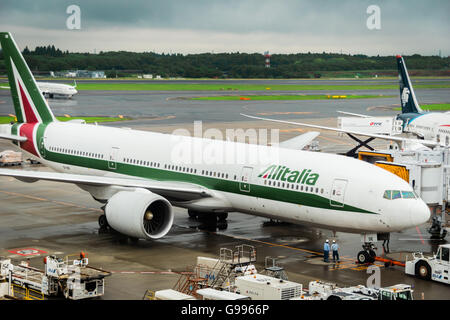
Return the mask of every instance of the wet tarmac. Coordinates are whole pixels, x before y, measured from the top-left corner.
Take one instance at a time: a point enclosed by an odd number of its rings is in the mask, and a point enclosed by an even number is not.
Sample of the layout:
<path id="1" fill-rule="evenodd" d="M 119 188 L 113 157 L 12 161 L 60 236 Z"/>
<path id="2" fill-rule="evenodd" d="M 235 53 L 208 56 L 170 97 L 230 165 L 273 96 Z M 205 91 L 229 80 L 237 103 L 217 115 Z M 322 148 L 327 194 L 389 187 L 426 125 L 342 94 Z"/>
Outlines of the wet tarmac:
<path id="1" fill-rule="evenodd" d="M 31 248 L 62 256 L 83 251 L 88 253 L 90 265 L 114 272 L 106 281 L 106 293 L 102 299 L 141 299 L 147 289 L 156 290 L 173 288 L 180 276 L 175 272 L 185 271 L 196 262 L 197 256 L 218 258 L 220 248 L 234 249 L 238 245 L 247 244 L 255 247 L 257 254 L 257 269 L 261 272 L 264 268 L 265 257 L 269 256 L 277 259 L 277 263 L 284 268 L 290 280 L 301 283 L 305 286 L 312 280 L 321 279 L 346 286 L 366 283 L 370 275 L 367 270 L 368 266 L 362 266 L 355 263 L 355 255 L 360 249 L 360 235 L 337 233 L 335 238 L 331 231 L 281 223 L 271 223 L 266 219 L 238 213 L 230 213 L 226 223 L 215 223 L 189 218 L 185 209 L 175 208 L 175 219 L 172 229 L 164 238 L 154 241 L 141 240 L 135 243 L 116 233 L 99 229 L 97 221 L 101 205 L 76 186 L 42 181 L 28 184 L 9 178 L 1 177 L 0 183 L 0 255 L 10 257 L 16 262 L 29 259 L 30 265 L 42 268 L 43 253 L 36 256 L 23 257 L 10 252 L 22 248 Z M 383 263 L 374 262 L 381 270 L 381 286 L 388 286 L 401 283 L 414 285 L 415 299 L 450 299 L 450 290 L 447 285 L 424 281 L 404 274 L 402 268 L 397 266 L 386 268 Z M 440 242 L 430 240 L 425 224 L 418 228 L 391 235 L 390 253 L 421 251 L 432 253 Z M 324 239 L 336 239 L 340 245 L 340 263 L 323 263 L 321 253 Z M 383 256 L 383 250 L 379 247 L 378 254 Z M 45 170 L 35 166 L 32 170 Z"/>
<path id="2" fill-rule="evenodd" d="M 88 252 L 90 264 L 113 272 L 111 277 L 106 278 L 106 293 L 102 299 L 141 299 L 147 289 L 154 290 L 173 288 L 179 277 L 177 273 L 196 263 L 197 256 L 218 257 L 220 248 L 234 249 L 238 245 L 245 244 L 255 246 L 257 253 L 257 270 L 263 271 L 265 256 L 274 257 L 285 270 L 290 280 L 302 283 L 306 288 L 309 281 L 319 279 L 336 283 L 342 286 L 365 284 L 369 277 L 368 266 L 361 266 L 355 263 L 357 252 L 361 249 L 360 234 L 337 233 L 334 237 L 332 231 L 282 223 L 270 223 L 267 219 L 231 212 L 226 223 L 217 224 L 189 218 L 185 209 L 175 208 L 175 219 L 172 229 L 164 238 L 154 241 L 140 241 L 134 243 L 114 232 L 101 232 L 97 221 L 102 205 L 94 200 L 91 196 L 74 185 L 40 181 L 33 183 L 24 183 L 12 178 L 0 177 L 0 256 L 9 256 L 17 262 L 28 258 L 31 265 L 42 268 L 43 254 L 25 257 L 10 252 L 19 248 L 31 248 L 62 256 L 83 251 Z M 169 132 L 178 127 L 192 128 L 192 120 L 203 120 L 207 126 L 222 127 L 268 127 L 267 124 L 246 121 L 238 115 L 244 110 L 251 113 L 280 111 L 287 112 L 311 112 L 303 114 L 277 115 L 281 118 L 303 119 L 307 122 L 328 125 L 335 124 L 336 109 L 365 114 L 370 106 L 398 104 L 397 98 L 338 101 L 320 100 L 316 101 L 274 102 L 204 102 L 170 98 L 193 95 L 190 93 L 155 93 L 124 94 L 117 93 L 80 93 L 72 102 L 73 106 L 59 106 L 51 101 L 52 108 L 56 114 L 89 115 L 105 115 L 118 112 L 143 119 L 113 125 L 127 126 L 137 129 Z M 406 275 L 401 267 L 385 267 L 383 263 L 375 262 L 381 268 L 381 286 L 388 286 L 401 283 L 414 285 L 414 299 L 450 299 L 449 285 L 425 281 Z M 429 253 L 436 251 L 439 242 L 430 239 L 427 224 L 403 232 L 391 234 L 390 248 L 391 254 L 406 253 L 421 251 Z M 321 133 L 320 143 L 324 151 L 333 152 L 350 148 L 352 144 L 349 139 L 343 139 L 332 133 Z M 325 239 L 336 239 L 340 245 L 341 263 L 328 263 L 322 261 L 322 247 Z M 450 98 L 448 90 L 416 90 L 420 101 L 449 102 Z M 285 126 L 275 126 L 281 130 L 281 141 L 300 133 L 302 129 Z M 0 114 L 12 113 L 12 106 L 7 102 L 0 104 Z M 0 140 L 0 150 L 13 149 L 9 143 Z M 7 101 L 9 96 L 0 91 L 0 100 Z M 24 169 L 49 170 L 40 165 Z M 386 110 L 379 110 L 379 115 L 387 115 Z M 381 246 L 377 251 L 378 255 L 384 255 Z M 176 118 L 163 118 L 171 114 Z"/>

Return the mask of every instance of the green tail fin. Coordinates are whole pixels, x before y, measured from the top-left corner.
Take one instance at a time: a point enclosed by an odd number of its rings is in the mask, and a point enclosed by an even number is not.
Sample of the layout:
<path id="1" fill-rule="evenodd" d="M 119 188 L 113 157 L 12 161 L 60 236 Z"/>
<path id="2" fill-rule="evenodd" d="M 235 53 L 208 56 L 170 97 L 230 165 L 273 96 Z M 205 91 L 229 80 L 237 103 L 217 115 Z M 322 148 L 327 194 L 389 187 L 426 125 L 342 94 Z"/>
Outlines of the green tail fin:
<path id="1" fill-rule="evenodd" d="M 7 69 L 8 76 L 11 93 L 18 122 L 25 123 L 48 123 L 56 120 L 47 103 L 39 89 L 34 78 L 14 40 L 9 32 L 0 32 L 0 41 L 5 62 Z"/>

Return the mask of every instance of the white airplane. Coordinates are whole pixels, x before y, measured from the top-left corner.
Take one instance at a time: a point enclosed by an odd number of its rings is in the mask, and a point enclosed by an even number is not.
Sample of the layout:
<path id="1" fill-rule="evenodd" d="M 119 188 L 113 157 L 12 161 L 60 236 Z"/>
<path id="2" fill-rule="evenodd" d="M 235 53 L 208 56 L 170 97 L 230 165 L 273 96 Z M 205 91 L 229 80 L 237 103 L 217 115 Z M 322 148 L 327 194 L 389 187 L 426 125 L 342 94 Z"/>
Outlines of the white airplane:
<path id="1" fill-rule="evenodd" d="M 429 208 L 413 191 L 409 184 L 392 173 L 365 162 L 338 155 L 303 151 L 291 147 L 300 148 L 317 135 L 309 134 L 310 139 L 296 138 L 276 147 L 133 130 L 71 122 L 57 121 L 43 96 L 10 33 L 2 32 L 0 36 L 18 123 L 0 126 L 0 138 L 9 139 L 27 154 L 56 171 L 50 172 L 0 169 L 0 176 L 11 176 L 25 182 L 44 180 L 75 184 L 106 205 L 99 219 L 100 226 L 108 226 L 134 239 L 159 239 L 171 229 L 174 217 L 172 206 L 187 208 L 190 214 L 201 212 L 226 218 L 228 212 L 240 212 L 299 224 L 367 235 L 387 234 L 424 224 L 430 217 Z M 225 164 L 220 154 L 212 153 L 208 161 L 189 161 L 182 163 L 177 155 L 181 148 L 198 156 L 197 150 L 223 150 L 235 153 Z M 362 262 L 373 259 L 372 243 L 368 240 L 357 258 Z M 239 160 L 242 154 L 265 154 L 273 162 Z"/>
<path id="2" fill-rule="evenodd" d="M 450 143 L 450 112 L 424 112 L 421 108 L 417 100 L 403 57 L 399 55 L 396 56 L 399 75 L 400 97 L 402 113 L 397 115 L 397 119 L 403 121 L 403 132 L 413 134 L 419 139 L 377 134 L 373 134 L 361 131 L 352 131 L 329 127 L 319 126 L 301 123 L 293 122 L 243 115 L 251 118 L 270 121 L 285 123 L 308 127 L 316 129 L 328 130 L 347 134 L 354 139 L 361 143 L 360 146 L 365 145 L 369 140 L 362 142 L 351 136 L 356 135 L 393 141 L 397 143 L 402 149 L 429 149 L 430 147 L 443 146 L 449 147 Z M 371 118 L 367 115 L 338 111 L 340 113 L 360 117 Z"/>
<path id="3" fill-rule="evenodd" d="M 76 89 L 76 82 L 74 82 L 74 86 L 70 85 L 58 83 L 44 82 L 36 82 L 39 89 L 45 97 L 50 99 L 57 98 L 69 99 L 79 92 Z M 10 86 L 0 86 L 0 88 L 5 89 L 10 89 Z"/>
<path id="4" fill-rule="evenodd" d="M 412 133 L 423 139 L 434 140 L 441 146 L 450 146 L 450 112 L 424 112 L 421 108 L 418 103 L 409 77 L 403 57 L 397 55 L 397 61 L 399 73 L 400 93 L 402 113 L 397 116 L 397 118 L 403 120 L 404 126 L 404 132 Z"/>
<path id="5" fill-rule="evenodd" d="M 426 142 L 422 145 L 435 146 L 433 145 L 450 146 L 450 112 L 426 112 L 422 110 L 417 100 L 403 57 L 398 54 L 396 57 L 399 75 L 400 98 L 402 113 L 397 115 L 397 119 L 403 121 L 403 132 L 414 134 L 419 138 L 418 143 L 421 143 L 420 139 L 423 139 L 436 142 L 435 144 Z M 370 117 L 370 116 L 339 111 L 338 112 L 359 117 Z"/>
<path id="6" fill-rule="evenodd" d="M 77 85 L 74 81 L 74 86 L 70 85 L 58 83 L 44 82 L 37 82 L 39 88 L 45 97 L 52 99 L 55 98 L 62 98 L 69 99 L 73 97 L 73 96 L 79 92 L 76 89 Z"/>

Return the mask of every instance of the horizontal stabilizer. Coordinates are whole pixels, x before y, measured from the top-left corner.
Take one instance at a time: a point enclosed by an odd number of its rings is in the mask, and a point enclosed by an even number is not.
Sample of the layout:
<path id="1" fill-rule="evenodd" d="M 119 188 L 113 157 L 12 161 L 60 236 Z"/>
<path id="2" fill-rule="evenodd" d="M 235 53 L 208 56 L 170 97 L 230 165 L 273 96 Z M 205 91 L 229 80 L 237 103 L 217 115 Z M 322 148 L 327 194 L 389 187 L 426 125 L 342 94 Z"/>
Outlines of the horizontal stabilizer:
<path id="1" fill-rule="evenodd" d="M 4 139 L 9 140 L 23 142 L 27 141 L 27 138 L 23 136 L 12 135 L 10 134 L 0 133 L 0 139 Z"/>
<path id="2" fill-rule="evenodd" d="M 342 111 L 337 111 L 338 113 L 354 116 L 364 118 L 370 118 L 371 116 L 360 114 L 353 113 Z"/>

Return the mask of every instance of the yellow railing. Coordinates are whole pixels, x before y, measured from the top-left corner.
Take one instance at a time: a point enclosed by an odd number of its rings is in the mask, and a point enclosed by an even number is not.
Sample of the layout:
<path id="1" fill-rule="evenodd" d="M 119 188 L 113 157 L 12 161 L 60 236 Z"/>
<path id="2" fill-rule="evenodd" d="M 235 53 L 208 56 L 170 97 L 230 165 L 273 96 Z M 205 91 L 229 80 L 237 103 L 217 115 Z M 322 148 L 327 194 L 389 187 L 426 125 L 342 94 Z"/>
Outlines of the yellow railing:
<path id="1" fill-rule="evenodd" d="M 45 300 L 45 297 L 43 293 L 39 291 L 20 286 L 16 284 L 12 284 L 12 296 L 16 298 L 20 298 L 26 300 Z"/>
<path id="2" fill-rule="evenodd" d="M 144 295 L 143 300 L 156 300 L 155 295 L 155 291 L 147 290 L 146 291 Z"/>

